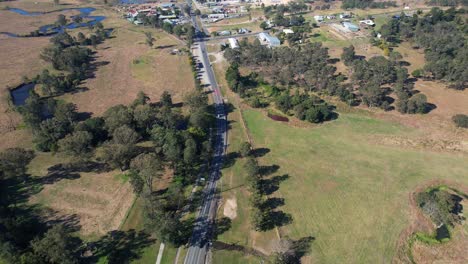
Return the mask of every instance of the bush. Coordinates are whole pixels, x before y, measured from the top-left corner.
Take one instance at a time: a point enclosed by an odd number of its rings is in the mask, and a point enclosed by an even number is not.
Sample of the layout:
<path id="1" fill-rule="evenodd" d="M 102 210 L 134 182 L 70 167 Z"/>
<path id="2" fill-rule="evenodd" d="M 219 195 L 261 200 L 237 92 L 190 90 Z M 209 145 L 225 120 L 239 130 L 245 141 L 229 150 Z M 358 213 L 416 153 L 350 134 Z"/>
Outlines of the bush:
<path id="1" fill-rule="evenodd" d="M 411 73 L 413 77 L 418 78 L 422 77 L 423 75 L 423 71 L 421 69 L 417 69 L 415 70 Z"/>
<path id="2" fill-rule="evenodd" d="M 453 122 L 457 125 L 455 126 L 463 128 L 468 128 L 468 115 L 460 114 L 458 114 L 452 117 Z"/>

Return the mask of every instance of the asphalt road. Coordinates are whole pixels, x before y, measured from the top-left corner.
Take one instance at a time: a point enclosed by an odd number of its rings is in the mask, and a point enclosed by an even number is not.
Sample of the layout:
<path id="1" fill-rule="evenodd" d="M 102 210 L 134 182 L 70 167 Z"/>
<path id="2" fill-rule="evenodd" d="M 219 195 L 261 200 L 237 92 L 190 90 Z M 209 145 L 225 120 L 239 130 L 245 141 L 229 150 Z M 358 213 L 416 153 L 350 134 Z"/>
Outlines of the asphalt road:
<path id="1" fill-rule="evenodd" d="M 198 213 L 188 250 L 184 263 L 187 264 L 204 264 L 209 249 L 211 233 L 215 219 L 218 199 L 216 188 L 220 173 L 221 166 L 227 143 L 227 122 L 223 99 L 209 61 L 204 40 L 199 37 L 195 45 L 199 50 L 197 58 L 202 65 L 207 75 L 205 82 L 208 82 L 215 107 L 216 119 L 216 123 L 213 161 L 209 172 L 209 176 L 204 191 L 204 196 L 203 201 Z M 200 29 L 196 22 L 196 19 L 193 15 L 192 22 L 197 32 L 201 32 L 204 29 Z"/>

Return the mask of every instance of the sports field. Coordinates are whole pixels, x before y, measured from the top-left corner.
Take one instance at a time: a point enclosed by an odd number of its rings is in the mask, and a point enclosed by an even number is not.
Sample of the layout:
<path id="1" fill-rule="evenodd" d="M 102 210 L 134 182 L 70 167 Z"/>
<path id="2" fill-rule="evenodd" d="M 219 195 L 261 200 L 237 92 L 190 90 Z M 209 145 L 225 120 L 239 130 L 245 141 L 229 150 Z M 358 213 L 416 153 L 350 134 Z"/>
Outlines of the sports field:
<path id="1" fill-rule="evenodd" d="M 267 148 L 271 151 L 261 159 L 261 163 L 280 165 L 277 175 L 288 174 L 289 178 L 281 184 L 280 190 L 276 193 L 285 199 L 285 205 L 281 209 L 293 215 L 293 223 L 281 229 L 281 233 L 296 239 L 307 236 L 313 236 L 311 255 L 306 261 L 325 263 L 390 263 L 396 253 L 400 233 L 408 226 L 410 216 L 409 195 L 417 186 L 436 179 L 443 179 L 462 184 L 468 184 L 468 154 L 460 152 L 444 152 L 403 146 L 396 144 L 387 144 L 387 139 L 404 135 L 415 139 L 422 135 L 419 131 L 394 123 L 379 120 L 363 113 L 341 113 L 337 120 L 317 126 L 299 128 L 272 121 L 262 113 L 255 110 L 245 110 L 244 115 L 256 148 L 261 147 Z"/>

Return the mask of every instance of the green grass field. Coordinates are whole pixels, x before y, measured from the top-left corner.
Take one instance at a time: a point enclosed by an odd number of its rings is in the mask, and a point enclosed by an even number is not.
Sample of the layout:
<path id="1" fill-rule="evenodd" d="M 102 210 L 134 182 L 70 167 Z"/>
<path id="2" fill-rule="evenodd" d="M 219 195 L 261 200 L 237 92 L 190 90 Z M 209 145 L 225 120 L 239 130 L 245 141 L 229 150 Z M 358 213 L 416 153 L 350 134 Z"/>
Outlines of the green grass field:
<path id="1" fill-rule="evenodd" d="M 340 115 L 337 120 L 320 125 L 306 128 L 298 128 L 270 120 L 263 113 L 253 110 L 248 110 L 243 113 L 256 147 L 270 148 L 271 152 L 261 159 L 261 163 L 269 165 L 276 164 L 280 166 L 277 175 L 287 174 L 291 177 L 282 183 L 279 190 L 276 194 L 285 198 L 286 205 L 280 209 L 293 215 L 293 223 L 281 229 L 282 233 L 296 239 L 307 236 L 313 236 L 316 240 L 312 243 L 311 256 L 314 263 L 390 263 L 395 254 L 397 242 L 400 233 L 409 223 L 409 195 L 417 186 L 433 179 L 447 179 L 468 184 L 468 156 L 463 154 L 435 152 L 392 146 L 385 146 L 380 143 L 387 137 L 403 135 L 416 138 L 420 132 L 396 124 L 378 120 L 366 115 L 349 113 Z"/>

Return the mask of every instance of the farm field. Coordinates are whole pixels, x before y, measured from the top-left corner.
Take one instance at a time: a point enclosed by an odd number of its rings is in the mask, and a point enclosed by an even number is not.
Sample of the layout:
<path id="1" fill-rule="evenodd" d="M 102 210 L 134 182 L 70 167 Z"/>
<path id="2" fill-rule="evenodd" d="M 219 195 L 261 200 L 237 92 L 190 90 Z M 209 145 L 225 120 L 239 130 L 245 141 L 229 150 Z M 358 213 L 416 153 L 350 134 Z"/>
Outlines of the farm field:
<path id="1" fill-rule="evenodd" d="M 316 238 L 312 245 L 310 262 L 367 263 L 390 262 L 395 255 L 399 235 L 409 222 L 408 196 L 418 185 L 438 179 L 451 181 L 461 184 L 468 184 L 468 166 L 468 155 L 464 153 L 439 152 L 392 146 L 387 146 L 380 144 L 385 138 L 403 134 L 407 136 L 418 137 L 419 131 L 394 123 L 379 120 L 367 115 L 351 113 L 340 113 L 338 120 L 318 126 L 307 128 L 297 128 L 274 122 L 258 111 L 247 110 L 243 113 L 256 147 L 265 147 L 272 151 L 260 161 L 269 164 L 277 164 L 280 168 L 277 174 L 288 174 L 290 178 L 282 183 L 279 194 L 287 202 L 282 209 L 293 215 L 293 224 L 281 229 L 282 234 L 296 239 L 306 236 L 312 236 Z"/>

